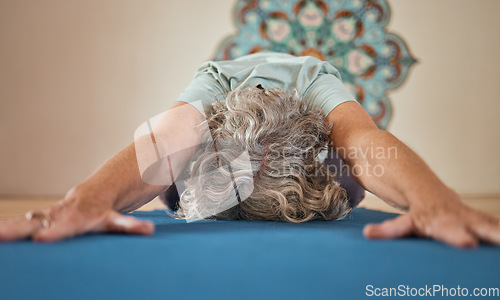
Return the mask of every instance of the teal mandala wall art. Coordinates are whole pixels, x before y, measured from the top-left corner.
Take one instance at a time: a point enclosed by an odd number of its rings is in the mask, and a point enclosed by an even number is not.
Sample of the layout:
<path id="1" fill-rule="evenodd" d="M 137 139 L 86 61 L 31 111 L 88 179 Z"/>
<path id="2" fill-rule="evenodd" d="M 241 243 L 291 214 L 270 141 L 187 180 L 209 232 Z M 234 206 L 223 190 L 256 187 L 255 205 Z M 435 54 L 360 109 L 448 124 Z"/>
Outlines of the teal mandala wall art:
<path id="1" fill-rule="evenodd" d="M 387 95 L 388 91 L 397 87 L 405 80 L 411 67 L 416 61 L 411 55 L 405 42 L 401 37 L 386 30 L 386 26 L 390 17 L 390 9 L 386 0 L 240 0 L 235 4 L 234 19 L 237 33 L 223 40 L 216 51 L 215 60 L 229 60 L 244 55 L 262 51 L 269 51 L 289 53 L 295 55 L 310 55 L 329 62 L 339 70 L 344 83 L 372 117 L 379 127 L 385 129 L 390 121 L 392 110 L 390 101 Z"/>

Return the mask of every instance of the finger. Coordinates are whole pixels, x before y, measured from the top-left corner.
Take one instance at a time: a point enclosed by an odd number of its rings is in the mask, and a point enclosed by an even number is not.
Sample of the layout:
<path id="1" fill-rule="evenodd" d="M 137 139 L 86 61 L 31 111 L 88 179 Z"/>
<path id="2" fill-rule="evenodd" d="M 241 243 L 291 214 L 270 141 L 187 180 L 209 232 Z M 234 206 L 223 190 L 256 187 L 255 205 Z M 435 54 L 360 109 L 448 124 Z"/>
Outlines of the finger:
<path id="1" fill-rule="evenodd" d="M 500 245 L 500 224 L 498 219 L 488 215 L 484 215 L 481 213 L 479 213 L 470 218 L 469 230 L 477 236 L 482 241 L 494 244 Z"/>
<path id="2" fill-rule="evenodd" d="M 476 224 L 472 226 L 470 230 L 474 233 L 477 234 L 475 235 L 481 239 L 479 240 L 493 244 L 500 245 L 500 226 L 494 226 L 490 224 L 486 224 L 480 223 L 482 224 Z"/>
<path id="3" fill-rule="evenodd" d="M 31 235 L 33 241 L 38 242 L 53 242 L 72 237 L 77 235 L 77 229 L 74 223 L 68 222 L 63 222 L 59 221 L 59 222 L 51 224 L 50 227 L 45 229 L 43 228 L 37 231 Z"/>
<path id="4" fill-rule="evenodd" d="M 414 230 L 413 223 L 409 214 L 405 214 L 389 220 L 383 222 L 379 224 L 369 224 L 364 227 L 363 232 L 364 236 L 369 239 L 391 239 L 406 236 L 413 234 Z"/>
<path id="5" fill-rule="evenodd" d="M 424 232 L 426 236 L 439 240 L 453 246 L 461 248 L 474 248 L 478 246 L 479 242 L 477 238 L 470 232 L 468 231 L 466 226 L 462 220 L 454 218 L 441 218 L 435 220 Z"/>
<path id="6" fill-rule="evenodd" d="M 72 213 L 68 213 L 63 215 L 58 219 L 53 220 L 53 221 L 48 228 L 42 228 L 31 235 L 32 239 L 37 242 L 53 242 L 72 237 L 87 232 L 89 228 L 93 227 L 99 220 L 86 220 L 81 218 L 78 214 Z"/>
<path id="7" fill-rule="evenodd" d="M 24 217 L 18 218 L 1 222 L 0 225 L 0 241 L 10 241 L 27 238 L 34 232 L 42 228 L 42 224 L 39 220 L 35 219 L 29 220 Z"/>
<path id="8" fill-rule="evenodd" d="M 116 232 L 132 234 L 143 235 L 150 235 L 154 233 L 155 227 L 153 223 L 146 221 L 142 221 L 130 216 L 124 216 L 116 212 L 111 212 L 108 217 L 106 225 L 105 230 L 111 232 Z"/>

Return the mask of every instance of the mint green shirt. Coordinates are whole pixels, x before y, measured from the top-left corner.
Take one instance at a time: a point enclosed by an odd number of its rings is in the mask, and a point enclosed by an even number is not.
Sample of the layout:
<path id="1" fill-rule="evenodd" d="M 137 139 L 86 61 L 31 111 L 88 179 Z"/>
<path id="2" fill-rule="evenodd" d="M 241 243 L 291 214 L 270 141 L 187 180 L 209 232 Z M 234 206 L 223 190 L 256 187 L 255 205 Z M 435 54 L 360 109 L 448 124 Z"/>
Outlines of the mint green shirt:
<path id="1" fill-rule="evenodd" d="M 355 100 L 346 87 L 342 84 L 339 72 L 329 63 L 310 56 L 296 57 L 285 53 L 262 52 L 245 56 L 229 61 L 209 61 L 202 64 L 197 71 L 194 79 L 176 101 L 190 102 L 201 101 L 205 112 L 214 101 L 219 101 L 223 99 L 219 95 L 235 90 L 246 85 L 256 86 L 260 84 L 264 89 L 277 88 L 289 91 L 297 90 L 302 95 L 303 101 L 306 101 L 309 107 L 322 110 L 326 115 L 337 106 L 343 102 Z"/>

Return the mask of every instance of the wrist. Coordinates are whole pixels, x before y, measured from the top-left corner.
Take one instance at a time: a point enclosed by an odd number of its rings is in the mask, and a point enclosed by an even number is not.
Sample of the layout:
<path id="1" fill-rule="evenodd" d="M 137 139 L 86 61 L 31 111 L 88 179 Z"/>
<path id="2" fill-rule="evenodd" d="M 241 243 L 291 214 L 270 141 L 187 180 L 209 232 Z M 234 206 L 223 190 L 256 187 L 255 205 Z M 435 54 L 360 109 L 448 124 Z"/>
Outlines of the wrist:
<path id="1" fill-rule="evenodd" d="M 407 196 L 408 202 L 410 207 L 427 206 L 432 203 L 434 205 L 440 203 L 461 202 L 460 195 L 452 189 L 444 185 L 440 186 L 442 187 L 420 189 L 418 192 L 414 192 Z"/>
<path id="2" fill-rule="evenodd" d="M 100 188 L 86 182 L 84 182 L 75 186 L 68 191 L 64 197 L 64 201 L 88 201 L 95 202 L 100 204 L 104 204 L 110 207 L 113 207 L 117 197 L 114 193 L 104 188 Z"/>

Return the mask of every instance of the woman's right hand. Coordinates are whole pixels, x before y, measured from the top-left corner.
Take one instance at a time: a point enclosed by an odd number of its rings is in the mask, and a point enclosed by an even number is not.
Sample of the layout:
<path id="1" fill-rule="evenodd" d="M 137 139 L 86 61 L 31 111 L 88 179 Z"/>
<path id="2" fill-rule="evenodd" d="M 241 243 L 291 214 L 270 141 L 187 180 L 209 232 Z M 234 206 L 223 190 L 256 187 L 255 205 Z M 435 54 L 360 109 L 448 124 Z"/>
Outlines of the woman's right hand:
<path id="1" fill-rule="evenodd" d="M 0 222 L 0 241 L 11 241 L 29 238 L 38 242 L 52 242 L 84 234 L 90 232 L 110 232 L 143 235 L 151 235 L 154 231 L 154 224 L 146 221 L 142 221 L 130 216 L 125 216 L 114 210 L 110 202 L 99 198 L 84 194 L 73 189 L 61 200 L 54 205 L 35 212 L 41 212 L 30 219 L 27 217 L 21 217 L 14 219 Z M 44 228 L 43 221 L 46 218 L 48 222 Z"/>

